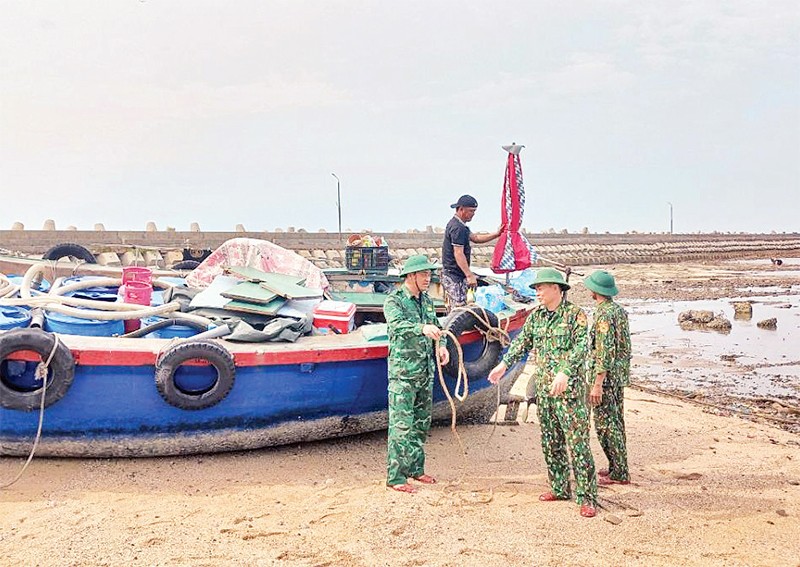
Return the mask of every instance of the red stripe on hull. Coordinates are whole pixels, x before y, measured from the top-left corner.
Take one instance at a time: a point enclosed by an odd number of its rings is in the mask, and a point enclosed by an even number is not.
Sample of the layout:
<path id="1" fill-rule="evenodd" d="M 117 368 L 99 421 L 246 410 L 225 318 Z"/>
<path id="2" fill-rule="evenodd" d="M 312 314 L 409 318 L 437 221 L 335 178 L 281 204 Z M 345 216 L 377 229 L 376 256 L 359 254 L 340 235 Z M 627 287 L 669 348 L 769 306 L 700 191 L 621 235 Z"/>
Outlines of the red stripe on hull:
<path id="1" fill-rule="evenodd" d="M 327 349 L 299 350 L 271 350 L 264 344 L 253 344 L 248 351 L 239 351 L 235 348 L 231 349 L 237 367 L 266 366 L 285 364 L 319 363 L 387 358 L 389 347 L 385 344 L 372 346 L 358 345 Z M 154 366 L 159 353 L 148 350 L 112 350 L 87 347 L 70 349 L 77 365 L 90 366 Z M 8 357 L 9 360 L 20 360 L 38 362 L 42 359 L 37 353 L 30 351 L 17 351 Z M 509 320 L 508 331 L 515 331 L 522 327 L 529 311 L 525 310 L 516 314 Z M 466 344 L 482 339 L 480 333 L 474 331 L 462 335 L 460 342 Z"/>

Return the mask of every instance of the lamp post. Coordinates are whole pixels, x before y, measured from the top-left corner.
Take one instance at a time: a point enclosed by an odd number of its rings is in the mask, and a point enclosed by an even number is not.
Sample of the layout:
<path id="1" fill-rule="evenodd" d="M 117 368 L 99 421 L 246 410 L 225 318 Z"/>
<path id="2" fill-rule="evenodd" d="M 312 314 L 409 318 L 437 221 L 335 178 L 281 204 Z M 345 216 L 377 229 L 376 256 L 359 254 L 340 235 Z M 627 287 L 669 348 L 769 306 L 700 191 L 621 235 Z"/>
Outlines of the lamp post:
<path id="1" fill-rule="evenodd" d="M 673 234 L 673 206 L 671 202 L 666 202 L 669 206 L 670 214 L 670 231 L 669 229 L 670 234 Z"/>
<path id="2" fill-rule="evenodd" d="M 342 241 L 342 235 L 341 212 L 341 202 L 340 185 L 340 181 L 338 177 L 334 172 L 330 174 L 336 179 L 337 183 L 337 199 L 338 221 L 338 229 L 340 244 Z"/>

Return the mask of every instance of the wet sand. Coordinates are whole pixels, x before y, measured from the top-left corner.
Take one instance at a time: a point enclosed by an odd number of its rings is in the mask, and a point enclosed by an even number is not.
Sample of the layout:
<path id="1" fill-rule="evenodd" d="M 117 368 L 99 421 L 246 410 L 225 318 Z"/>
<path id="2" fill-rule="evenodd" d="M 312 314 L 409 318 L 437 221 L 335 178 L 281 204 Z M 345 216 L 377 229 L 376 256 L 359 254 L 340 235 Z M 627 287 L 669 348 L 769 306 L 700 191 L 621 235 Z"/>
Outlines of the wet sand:
<path id="1" fill-rule="evenodd" d="M 440 484 L 422 487 L 416 496 L 397 493 L 384 488 L 385 433 L 250 452 L 177 458 L 59 460 L 35 459 L 19 483 L 0 491 L 0 547 L 3 565 L 300 565 L 391 566 L 620 564 L 638 565 L 800 565 L 800 436 L 750 414 L 747 420 L 712 408 L 629 388 L 625 403 L 633 484 L 600 489 L 600 510 L 596 519 L 582 519 L 574 502 L 540 503 L 537 496 L 548 488 L 535 422 L 494 428 L 490 425 L 463 426 L 458 429 L 468 454 L 464 455 L 448 427 L 435 427 L 427 447 L 428 472 L 438 477 Z M 658 265 L 614 266 L 625 299 L 723 299 L 739 295 L 737 287 L 787 287 L 794 296 L 797 277 L 753 275 L 762 267 L 720 265 Z M 652 354 L 652 344 L 634 336 L 634 378 L 652 376 L 660 359 L 664 374 L 676 366 Z M 0 458 L 0 484 L 12 479 L 24 459 Z M 685 360 L 684 346 L 678 336 L 670 345 L 675 361 Z M 580 284 L 570 293 L 578 303 L 589 305 Z M 709 277 L 718 277 L 720 292 L 707 292 Z M 598 444 L 592 443 L 598 465 L 605 466 Z M 797 396 L 780 398 L 797 405 Z"/>

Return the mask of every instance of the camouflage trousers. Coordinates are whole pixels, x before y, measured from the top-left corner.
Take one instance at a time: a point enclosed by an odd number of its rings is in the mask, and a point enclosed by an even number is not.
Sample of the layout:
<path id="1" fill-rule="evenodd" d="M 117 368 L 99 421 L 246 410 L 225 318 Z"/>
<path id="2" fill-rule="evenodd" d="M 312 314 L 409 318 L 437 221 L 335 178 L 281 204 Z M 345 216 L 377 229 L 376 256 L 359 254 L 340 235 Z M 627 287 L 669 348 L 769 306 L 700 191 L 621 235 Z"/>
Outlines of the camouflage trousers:
<path id="1" fill-rule="evenodd" d="M 621 481 L 626 481 L 630 480 L 627 458 L 626 439 L 624 419 L 624 386 L 608 386 L 604 384 L 602 402 L 594 408 L 593 413 L 595 428 L 599 442 L 609 462 L 609 478 Z"/>
<path id="2" fill-rule="evenodd" d="M 444 290 L 446 308 L 448 313 L 457 307 L 465 306 L 467 301 L 467 283 L 466 279 L 454 279 L 442 271 L 440 281 Z"/>
<path id="3" fill-rule="evenodd" d="M 595 466 L 589 443 L 589 410 L 584 397 L 576 398 L 553 397 L 547 395 L 537 397 L 537 411 L 541 426 L 541 443 L 552 492 L 558 499 L 567 499 L 571 498 L 570 479 L 570 456 L 576 484 L 576 501 L 580 504 L 588 503 L 596 506 L 597 496 L 597 482 Z"/>
<path id="4" fill-rule="evenodd" d="M 424 474 L 425 455 L 423 446 L 431 425 L 432 397 L 432 379 L 422 386 L 406 380 L 390 379 L 388 391 L 388 432 L 387 485 L 405 484 L 408 478 L 415 478 Z"/>

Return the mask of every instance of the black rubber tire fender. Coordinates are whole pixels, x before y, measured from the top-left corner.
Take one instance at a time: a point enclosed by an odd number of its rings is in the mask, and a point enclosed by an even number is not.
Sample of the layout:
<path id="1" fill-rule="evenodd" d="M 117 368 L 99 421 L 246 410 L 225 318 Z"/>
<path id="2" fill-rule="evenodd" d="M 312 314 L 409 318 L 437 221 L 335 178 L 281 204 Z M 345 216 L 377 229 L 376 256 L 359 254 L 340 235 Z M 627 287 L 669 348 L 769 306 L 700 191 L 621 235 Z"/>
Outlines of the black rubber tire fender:
<path id="1" fill-rule="evenodd" d="M 42 387 L 34 390 L 21 390 L 11 385 L 7 379 L 4 364 L 10 355 L 19 351 L 32 351 L 40 355 L 43 362 L 48 359 L 55 343 L 55 335 L 37 328 L 21 328 L 10 330 L 0 335 L 0 406 L 9 409 L 28 411 L 40 408 Z M 59 343 L 49 365 L 44 406 L 49 407 L 63 398 L 68 391 L 73 381 L 75 372 L 75 362 L 71 352 L 63 343 Z"/>
<path id="2" fill-rule="evenodd" d="M 61 243 L 52 247 L 43 254 L 42 258 L 46 260 L 57 260 L 66 257 L 72 257 L 92 264 L 96 264 L 96 259 L 93 253 L 82 245 L 71 243 Z"/>
<path id="3" fill-rule="evenodd" d="M 192 270 L 196 268 L 200 265 L 200 262 L 193 260 L 183 260 L 176 263 L 172 266 L 172 269 L 179 270 Z"/>
<path id="4" fill-rule="evenodd" d="M 462 334 L 474 330 L 488 330 L 483 320 L 487 320 L 493 328 L 498 325 L 498 318 L 493 312 L 477 307 L 470 307 L 465 310 L 461 310 L 455 313 L 447 320 L 446 329 L 458 337 Z M 489 340 L 482 335 L 482 348 L 481 353 L 477 359 L 463 362 L 469 380 L 485 379 L 493 367 L 499 362 L 502 349 L 501 341 Z M 455 378 L 458 372 L 458 356 L 456 348 L 452 341 L 448 339 L 449 362 L 443 368 L 446 375 Z"/>
<path id="5" fill-rule="evenodd" d="M 223 346 L 215 342 L 206 340 L 182 342 L 168 349 L 156 363 L 155 380 L 157 388 L 162 398 L 169 404 L 180 409 L 189 410 L 199 410 L 211 407 L 219 403 L 228 395 L 234 384 L 236 371 L 233 355 Z M 193 359 L 199 359 L 207 361 L 213 366 L 217 373 L 217 378 L 212 386 L 206 390 L 198 393 L 182 391 L 176 383 L 175 376 L 176 372 L 181 365 Z"/>
<path id="6" fill-rule="evenodd" d="M 206 259 L 212 252 L 210 249 L 195 249 L 187 248 L 183 250 L 183 260 L 194 260 L 200 262 Z"/>

